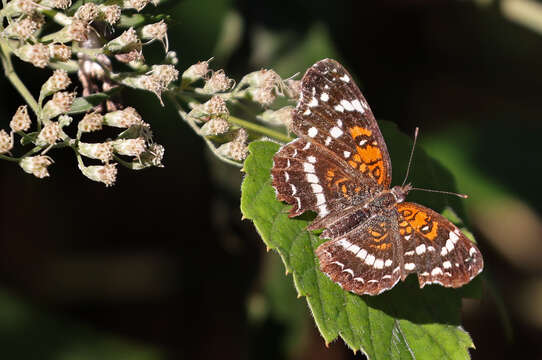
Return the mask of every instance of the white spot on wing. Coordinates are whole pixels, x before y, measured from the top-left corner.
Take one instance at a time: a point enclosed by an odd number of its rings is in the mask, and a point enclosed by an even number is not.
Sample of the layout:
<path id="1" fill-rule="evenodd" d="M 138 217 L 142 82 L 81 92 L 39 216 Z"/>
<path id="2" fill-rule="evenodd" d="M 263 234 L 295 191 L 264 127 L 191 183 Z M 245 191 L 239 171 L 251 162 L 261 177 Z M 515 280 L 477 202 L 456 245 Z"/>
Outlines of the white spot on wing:
<path id="1" fill-rule="evenodd" d="M 308 142 L 303 148 L 303 150 L 308 150 L 310 147 L 311 143 Z"/>
<path id="2" fill-rule="evenodd" d="M 330 142 L 331 144 L 332 138 L 329 136 L 328 136 L 325 141 L 325 145 L 328 146 L 329 146 Z"/>
<path id="3" fill-rule="evenodd" d="M 344 154 L 343 152 L 345 159 L 346 157 L 346 159 L 350 157 L 351 153 L 348 151 L 344 151 Z"/>
<path id="4" fill-rule="evenodd" d="M 284 172 L 285 182 L 288 182 L 289 180 L 289 174 L 286 172 Z"/>
<path id="5" fill-rule="evenodd" d="M 312 189 L 314 193 L 319 193 L 323 191 L 323 189 L 321 185 L 317 184 L 313 184 L 315 183 L 311 184 Z"/>
<path id="6" fill-rule="evenodd" d="M 440 255 L 442 256 L 446 256 L 448 252 L 447 248 L 445 247 L 444 246 L 441 250 L 441 251 Z"/>
<path id="7" fill-rule="evenodd" d="M 318 105 L 318 101 L 314 96 L 308 104 L 309 107 L 314 107 Z"/>
<path id="8" fill-rule="evenodd" d="M 381 259 L 377 259 L 374 264 L 374 268 L 378 269 L 382 269 L 384 266 L 384 261 Z"/>
<path id="9" fill-rule="evenodd" d="M 312 173 L 308 173 L 306 176 L 307 181 L 310 183 L 319 183 L 319 180 L 317 176 Z"/>
<path id="10" fill-rule="evenodd" d="M 344 82 L 348 83 L 350 81 L 350 77 L 349 79 L 348 75 L 344 74 L 343 77 L 340 77 L 340 81 L 341 80 Z"/>
<path id="11" fill-rule="evenodd" d="M 325 92 L 323 92 L 320 97 L 321 100 L 325 102 L 327 102 L 329 99 L 329 95 Z"/>
<path id="12" fill-rule="evenodd" d="M 441 275 L 443 274 L 442 269 L 439 267 L 435 267 L 431 272 L 431 274 L 432 276 Z"/>
<path id="13" fill-rule="evenodd" d="M 342 120 L 340 119 L 338 119 L 336 123 L 337 123 L 337 126 L 342 127 L 343 125 Z"/>
<path id="14" fill-rule="evenodd" d="M 324 204 L 325 204 L 326 200 L 325 202 L 325 196 L 321 193 L 317 193 L 319 194 L 316 194 L 317 203 L 316 205 L 318 206 Z"/>
<path id="15" fill-rule="evenodd" d="M 304 171 L 308 173 L 314 173 L 315 171 L 314 165 L 310 163 L 305 162 L 304 164 L 303 162 Z"/>
<path id="16" fill-rule="evenodd" d="M 417 246 L 416 249 L 415 248 L 417 254 L 420 255 L 424 253 L 425 253 L 426 249 L 426 248 L 425 244 L 420 244 L 422 245 Z"/>
<path id="17" fill-rule="evenodd" d="M 362 260 L 364 260 L 367 255 L 367 251 L 364 249 L 360 249 L 362 250 L 358 252 L 356 256 Z"/>
<path id="18" fill-rule="evenodd" d="M 451 263 L 450 261 L 447 261 L 443 262 L 443 265 L 444 269 L 448 269 L 452 267 Z"/>
<path id="19" fill-rule="evenodd" d="M 354 109 L 353 105 L 348 101 L 343 99 L 340 103 L 344 108 L 345 110 L 349 111 L 353 111 Z"/>
<path id="20" fill-rule="evenodd" d="M 356 99 L 351 102 L 354 108 L 361 113 L 364 113 L 365 111 L 365 110 L 362 106 L 358 99 Z"/>
<path id="21" fill-rule="evenodd" d="M 345 269 L 344 271 L 343 269 L 343 272 L 347 272 L 348 273 L 352 275 L 350 276 L 354 276 L 354 274 L 353 270 L 349 269 Z"/>
<path id="22" fill-rule="evenodd" d="M 456 244 L 459 238 L 457 234 L 456 234 L 452 231 L 450 231 L 449 235 L 449 239 L 454 243 L 452 244 Z"/>
<path id="23" fill-rule="evenodd" d="M 290 186 L 292 190 L 292 196 L 296 194 L 297 192 L 297 191 L 296 187 L 292 184 L 290 184 Z"/>
<path id="24" fill-rule="evenodd" d="M 448 239 L 446 243 L 446 248 L 449 249 L 447 250 L 451 252 L 454 248 L 454 244 Z"/>
<path id="25" fill-rule="evenodd" d="M 366 258 L 365 261 L 366 264 L 371 266 L 372 265 L 374 264 L 375 258 L 374 256 L 369 254 Z"/>
<path id="26" fill-rule="evenodd" d="M 316 158 L 313 156 L 308 156 L 307 159 L 309 162 L 313 164 L 316 163 Z"/>
<path id="27" fill-rule="evenodd" d="M 349 251 L 355 255 L 360 251 L 360 247 L 354 244 L 347 250 Z"/>
<path id="28" fill-rule="evenodd" d="M 387 267 L 391 266 L 393 262 L 392 260 L 388 259 L 386 260 L 384 265 Z"/>
<path id="29" fill-rule="evenodd" d="M 318 134 L 318 130 L 314 127 L 310 127 L 308 131 L 308 135 L 313 138 Z"/>
<path id="30" fill-rule="evenodd" d="M 409 270 L 414 270 L 416 266 L 414 263 L 405 263 L 404 267 L 405 269 L 411 271 Z"/>
<path id="31" fill-rule="evenodd" d="M 305 111 L 304 113 L 303 111 L 303 115 L 310 115 L 311 113 L 311 111 L 308 107 Z"/>
<path id="32" fill-rule="evenodd" d="M 326 204 L 325 204 L 318 206 L 319 210 L 319 216 L 322 217 L 327 216 L 325 215 L 329 214 L 329 211 L 327 209 L 327 208 Z"/>
<path id="33" fill-rule="evenodd" d="M 336 105 L 335 107 L 334 105 L 334 109 L 339 112 L 344 112 L 344 108 L 340 105 Z"/>
<path id="34" fill-rule="evenodd" d="M 476 253 L 476 249 L 473 247 L 471 247 L 469 251 L 469 256 L 471 256 L 471 257 Z"/>
<path id="35" fill-rule="evenodd" d="M 330 131 L 331 136 L 335 138 L 336 138 L 340 137 L 343 133 L 343 132 L 340 128 L 336 127 L 333 127 Z"/>

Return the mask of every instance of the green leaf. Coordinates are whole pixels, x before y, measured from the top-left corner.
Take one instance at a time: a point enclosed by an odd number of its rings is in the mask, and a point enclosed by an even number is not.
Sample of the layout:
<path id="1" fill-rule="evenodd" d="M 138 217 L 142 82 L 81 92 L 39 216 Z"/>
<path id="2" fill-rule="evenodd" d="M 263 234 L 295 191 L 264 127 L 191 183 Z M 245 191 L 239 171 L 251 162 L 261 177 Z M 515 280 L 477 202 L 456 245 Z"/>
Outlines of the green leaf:
<path id="1" fill-rule="evenodd" d="M 241 209 L 244 216 L 252 220 L 267 247 L 276 250 L 282 259 L 287 271 L 292 273 L 295 286 L 300 296 L 305 296 L 317 326 L 326 343 L 341 337 L 352 350 L 360 350 L 372 359 L 469 359 L 468 348 L 474 347 L 471 338 L 460 326 L 461 290 L 444 288 L 436 285 L 420 289 L 416 278 L 412 276 L 392 289 L 378 296 L 359 296 L 343 290 L 321 272 L 314 251 L 324 241 L 305 229 L 314 216 L 306 213 L 297 218 L 287 218 L 288 205 L 276 200 L 271 183 L 270 170 L 272 166 L 272 158 L 280 145 L 269 142 L 254 142 L 249 145 L 250 155 L 246 160 L 244 169 L 246 174 L 242 187 Z M 424 165 L 413 166 L 414 182 L 417 187 L 427 187 L 431 179 L 447 190 L 453 189 L 453 179 L 447 171 L 417 148 L 416 162 Z M 392 159 L 397 161 L 398 174 L 404 175 L 408 158 L 410 140 L 389 123 L 382 123 L 382 129 L 389 146 Z M 439 211 L 455 200 L 441 197 L 440 202 L 434 199 L 429 206 Z M 418 192 L 411 198 L 422 198 L 428 195 Z"/>

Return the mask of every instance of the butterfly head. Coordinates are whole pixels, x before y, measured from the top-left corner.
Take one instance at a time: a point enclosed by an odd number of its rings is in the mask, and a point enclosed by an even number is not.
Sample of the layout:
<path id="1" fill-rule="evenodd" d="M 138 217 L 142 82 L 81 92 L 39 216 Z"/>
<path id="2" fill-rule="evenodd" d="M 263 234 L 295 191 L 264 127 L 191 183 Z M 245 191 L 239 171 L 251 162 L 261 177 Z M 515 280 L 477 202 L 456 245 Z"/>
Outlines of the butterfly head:
<path id="1" fill-rule="evenodd" d="M 411 184 L 405 184 L 407 185 L 403 185 L 399 186 L 400 185 L 394 186 L 391 190 L 391 192 L 395 199 L 397 203 L 403 202 L 405 200 L 406 196 L 411 189 L 412 191 L 412 187 Z"/>

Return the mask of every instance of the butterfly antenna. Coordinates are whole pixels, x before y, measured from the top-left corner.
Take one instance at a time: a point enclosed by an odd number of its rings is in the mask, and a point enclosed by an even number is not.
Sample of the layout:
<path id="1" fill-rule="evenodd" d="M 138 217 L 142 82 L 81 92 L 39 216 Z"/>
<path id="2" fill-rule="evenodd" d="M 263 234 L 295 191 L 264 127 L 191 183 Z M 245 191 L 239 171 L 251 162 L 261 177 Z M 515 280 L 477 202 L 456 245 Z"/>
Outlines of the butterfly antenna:
<path id="1" fill-rule="evenodd" d="M 409 190 L 416 190 L 428 192 L 438 193 L 452 195 L 457 196 L 461 198 L 468 198 L 469 196 L 465 194 L 462 194 L 453 192 L 436 190 L 431 189 L 417 188 L 412 188 Z"/>
<path id="2" fill-rule="evenodd" d="M 410 156 L 406 173 L 404 180 L 401 186 L 403 187 L 405 184 L 408 178 L 412 161 L 415 147 L 416 144 L 419 131 L 419 129 L 417 126 L 415 129 L 413 144 L 411 150 Z"/>

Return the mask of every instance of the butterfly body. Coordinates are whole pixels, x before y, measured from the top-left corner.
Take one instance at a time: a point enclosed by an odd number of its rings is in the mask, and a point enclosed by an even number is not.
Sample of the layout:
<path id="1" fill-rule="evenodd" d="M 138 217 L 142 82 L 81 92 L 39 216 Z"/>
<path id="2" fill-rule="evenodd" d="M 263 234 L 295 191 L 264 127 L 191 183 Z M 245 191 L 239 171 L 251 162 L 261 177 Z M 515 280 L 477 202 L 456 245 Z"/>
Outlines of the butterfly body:
<path id="1" fill-rule="evenodd" d="M 417 204 L 404 201 L 411 185 L 391 187 L 391 163 L 386 146 L 375 119 L 365 99 L 346 70 L 336 61 L 326 58 L 309 68 L 303 78 L 301 97 L 294 114 L 293 129 L 299 138 L 282 147 L 274 157 L 272 176 L 278 199 L 293 204 L 289 216 L 298 216 L 309 209 L 319 214 L 307 230 L 324 229 L 320 237 L 332 239 L 321 245 L 316 251 L 322 272 L 345 289 L 360 294 L 375 295 L 391 288 L 400 280 L 404 280 L 410 273 L 417 273 L 421 288 L 427 283 L 438 283 L 445 286 L 458 287 L 469 281 L 483 269 L 483 262 L 480 252 L 452 223 L 436 212 Z"/>

